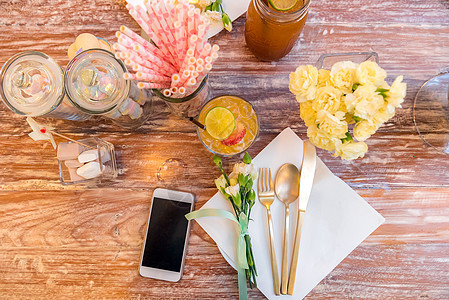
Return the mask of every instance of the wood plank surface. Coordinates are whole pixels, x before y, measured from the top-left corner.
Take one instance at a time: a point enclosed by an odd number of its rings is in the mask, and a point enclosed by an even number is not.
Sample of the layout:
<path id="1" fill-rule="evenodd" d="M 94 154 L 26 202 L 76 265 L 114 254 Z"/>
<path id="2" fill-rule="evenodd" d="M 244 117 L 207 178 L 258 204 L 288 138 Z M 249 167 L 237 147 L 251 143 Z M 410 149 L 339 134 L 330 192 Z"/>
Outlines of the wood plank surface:
<path id="1" fill-rule="evenodd" d="M 331 171 L 354 189 L 385 218 L 386 222 L 349 255 L 308 295 L 306 299 L 449 299 L 449 157 L 424 144 L 413 126 L 413 100 L 421 84 L 430 77 L 449 69 L 449 2 L 445 0 L 400 0 L 396 1 L 312 0 L 309 17 L 299 40 L 289 55 L 277 62 L 260 62 L 249 52 L 244 39 L 245 15 L 236 20 L 232 33 L 222 32 L 211 40 L 221 46 L 220 55 L 210 75 L 214 95 L 233 94 L 242 96 L 254 105 L 259 115 L 261 126 L 259 138 L 249 151 L 253 157 L 286 127 L 290 127 L 302 138 L 306 138 L 306 128 L 299 116 L 299 106 L 288 89 L 288 74 L 301 64 L 314 64 L 323 53 L 374 51 L 379 54 L 381 66 L 389 73 L 389 81 L 402 74 L 408 85 L 406 100 L 393 118 L 368 140 L 369 151 L 364 159 L 348 162 L 333 158 L 328 152 L 319 150 L 318 154 Z M 197 197 L 196 209 L 200 207 L 216 192 L 213 181 L 219 174 L 211 161 L 212 155 L 201 144 L 191 123 L 171 115 L 163 102 L 155 101 L 153 117 L 145 125 L 133 131 L 122 129 L 102 119 L 81 122 L 41 119 L 74 138 L 97 136 L 115 144 L 120 174 L 116 180 L 95 187 L 63 186 L 59 183 L 58 167 L 54 151 L 49 143 L 32 141 L 28 136 L 29 128 L 24 119 L 0 104 L 0 271 L 0 299 L 238 299 L 237 274 L 224 260 L 213 241 L 197 224 L 193 223 L 184 276 L 180 283 L 172 284 L 140 277 L 137 272 L 152 191 L 158 186 L 194 192 Z M 113 42 L 119 25 L 126 25 L 135 30 L 139 28 L 127 13 L 124 0 L 69 1 L 51 0 L 0 0 L 0 65 L 17 52 L 35 50 L 47 53 L 63 66 L 67 64 L 66 50 L 79 33 L 89 32 Z M 263 295 L 256 289 L 249 291 L 249 299 L 264 299 Z M 236 157 L 224 161 L 228 167 L 240 158 Z"/>

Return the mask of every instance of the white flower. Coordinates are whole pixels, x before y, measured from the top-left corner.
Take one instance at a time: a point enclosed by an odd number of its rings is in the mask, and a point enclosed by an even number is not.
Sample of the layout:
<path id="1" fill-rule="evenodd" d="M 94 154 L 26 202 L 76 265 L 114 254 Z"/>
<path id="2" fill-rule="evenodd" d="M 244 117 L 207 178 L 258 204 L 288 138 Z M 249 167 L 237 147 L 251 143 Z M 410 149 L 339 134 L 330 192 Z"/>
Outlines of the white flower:
<path id="1" fill-rule="evenodd" d="M 242 162 L 234 165 L 233 172 L 231 173 L 236 174 L 237 177 L 239 173 L 245 175 L 243 176 L 250 175 L 252 179 L 253 180 L 257 179 L 258 174 L 256 169 L 254 165 L 252 164 L 246 164 Z"/>
<path id="2" fill-rule="evenodd" d="M 358 65 L 350 61 L 341 61 L 343 62 L 338 62 L 333 65 L 330 72 L 331 81 L 333 84 L 333 86 L 341 90 L 345 94 L 351 93 L 355 79 L 355 73 Z"/>
<path id="3" fill-rule="evenodd" d="M 403 77 L 404 76 L 398 76 L 393 83 L 390 88 L 388 92 L 386 92 L 387 98 L 385 99 L 389 102 L 388 103 L 396 107 L 401 107 L 401 103 L 403 102 L 406 95 L 406 83 L 402 83 Z"/>
<path id="4" fill-rule="evenodd" d="M 345 142 L 345 143 L 338 146 L 337 147 L 334 156 L 339 156 L 343 159 L 348 160 L 352 160 L 356 159 L 360 157 L 364 157 L 365 153 L 368 151 L 368 147 L 366 143 L 362 142 L 355 142 L 351 141 L 349 142 Z"/>
<path id="5" fill-rule="evenodd" d="M 205 12 L 205 14 L 210 20 L 211 21 L 218 21 L 222 22 L 222 16 L 220 12 L 208 10 L 208 11 Z"/>
<path id="6" fill-rule="evenodd" d="M 299 103 L 314 99 L 316 91 L 318 79 L 318 71 L 315 66 L 308 65 L 306 66 L 299 66 L 294 72 L 290 73 L 289 78 L 289 88 L 292 93 L 296 95 L 296 98 Z"/>
<path id="7" fill-rule="evenodd" d="M 236 197 L 239 192 L 240 188 L 239 184 L 235 184 L 237 185 L 227 186 L 229 187 L 225 188 L 225 192 L 230 195 L 234 197 Z"/>
<path id="8" fill-rule="evenodd" d="M 324 149 L 328 151 L 334 151 L 337 147 L 341 145 L 341 140 L 328 134 L 328 133 L 322 130 L 317 128 L 317 126 L 309 126 L 307 130 L 307 135 L 312 143 L 313 144 L 318 147 L 322 149 Z"/>
<path id="9" fill-rule="evenodd" d="M 348 125 L 346 121 L 344 121 L 345 117 L 345 113 L 340 111 L 336 112 L 335 115 L 323 110 L 322 110 L 317 113 L 317 117 L 316 121 L 319 125 L 319 129 L 320 129 L 337 138 L 341 139 L 345 138 L 346 134 L 348 130 Z"/>
<path id="10" fill-rule="evenodd" d="M 225 188 L 227 183 L 226 184 L 226 180 L 222 174 L 219 178 L 215 179 L 215 183 L 218 190 L 221 191 L 221 188 Z"/>
<path id="11" fill-rule="evenodd" d="M 205 8 L 205 7 L 210 5 L 213 2 L 210 0 L 199 0 L 198 3 L 198 4 L 201 8 Z"/>
<path id="12" fill-rule="evenodd" d="M 373 84 L 379 87 L 383 83 L 385 78 L 387 74 L 376 62 L 370 61 L 366 61 L 361 63 L 358 67 L 356 71 L 356 82 L 363 85 L 368 84 Z"/>

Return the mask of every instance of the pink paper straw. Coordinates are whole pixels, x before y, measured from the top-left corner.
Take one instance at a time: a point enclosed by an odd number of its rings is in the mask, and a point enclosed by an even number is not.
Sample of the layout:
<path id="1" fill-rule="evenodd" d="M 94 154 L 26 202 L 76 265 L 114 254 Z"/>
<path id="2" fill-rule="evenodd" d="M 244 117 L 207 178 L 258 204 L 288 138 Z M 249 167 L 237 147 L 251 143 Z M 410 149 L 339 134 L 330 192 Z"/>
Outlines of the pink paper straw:
<path id="1" fill-rule="evenodd" d="M 207 55 L 208 56 L 212 49 L 212 47 L 210 43 L 206 43 L 201 51 L 200 55 L 199 56 L 199 57 L 204 59 Z"/>
<path id="2" fill-rule="evenodd" d="M 123 76 L 124 79 L 127 80 L 136 80 L 136 75 L 131 73 L 124 73 Z"/>
<path id="3" fill-rule="evenodd" d="M 142 82 L 138 82 L 137 85 L 138 88 L 141 89 L 159 89 L 167 87 L 168 86 L 164 84 L 154 83 Z"/>
<path id="4" fill-rule="evenodd" d="M 150 61 L 158 66 L 162 69 L 166 70 L 168 72 L 176 72 L 176 69 L 171 65 L 165 61 L 164 61 L 157 56 L 153 53 L 146 50 L 140 45 L 136 44 L 133 49 L 142 57 Z"/>
<path id="5" fill-rule="evenodd" d="M 169 57 L 165 56 L 162 52 L 162 51 L 133 31 L 127 27 L 125 26 L 121 26 L 120 28 L 120 32 L 121 32 L 136 42 L 140 44 L 144 47 L 149 51 L 150 51 L 167 61 L 170 62 Z"/>
<path id="6" fill-rule="evenodd" d="M 198 65 L 196 66 L 196 70 L 198 73 L 202 73 L 204 71 L 204 67 L 202 65 Z"/>
<path id="7" fill-rule="evenodd" d="M 148 81 L 158 83 L 166 83 L 171 81 L 171 79 L 170 77 L 158 75 L 147 73 L 138 72 L 135 77 L 139 80 L 142 81 Z"/>
<path id="8" fill-rule="evenodd" d="M 174 36 L 164 18 L 161 14 L 163 14 L 159 6 L 160 2 L 158 3 L 154 3 L 144 2 L 147 9 L 148 14 L 152 20 L 151 24 L 155 26 L 153 31 L 160 39 L 164 43 L 165 47 L 171 56 L 174 60 L 174 64 L 177 66 L 178 64 L 176 52 L 174 50 Z"/>
<path id="9" fill-rule="evenodd" d="M 171 97 L 172 93 L 171 93 L 170 89 L 164 89 L 166 90 L 162 90 L 164 91 L 162 92 L 165 97 Z"/>
<path id="10" fill-rule="evenodd" d="M 198 58 L 196 61 L 196 64 L 201 66 L 204 65 L 205 62 L 204 61 L 202 58 Z"/>
<path id="11" fill-rule="evenodd" d="M 176 73 L 172 75 L 171 80 L 171 87 L 176 87 L 177 83 L 178 85 L 181 79 L 181 76 L 178 74 Z"/>

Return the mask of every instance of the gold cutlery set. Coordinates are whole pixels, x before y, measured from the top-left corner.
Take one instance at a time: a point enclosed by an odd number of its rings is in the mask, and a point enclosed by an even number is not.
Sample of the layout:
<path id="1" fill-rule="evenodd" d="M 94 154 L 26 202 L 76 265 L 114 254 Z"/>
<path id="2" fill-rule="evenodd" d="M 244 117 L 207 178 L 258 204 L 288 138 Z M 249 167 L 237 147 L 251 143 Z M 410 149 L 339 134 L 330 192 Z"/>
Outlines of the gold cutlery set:
<path id="1" fill-rule="evenodd" d="M 269 240 L 274 293 L 278 295 L 284 294 L 293 295 L 299 254 L 299 250 L 303 221 L 312 187 L 315 173 L 316 163 L 316 149 L 309 141 L 305 141 L 303 148 L 303 160 L 300 173 L 295 165 L 288 163 L 281 166 L 276 174 L 273 189 L 273 181 L 270 168 L 259 168 L 258 194 L 260 203 L 266 207 L 268 223 Z M 281 274 L 281 283 L 280 283 L 274 243 L 274 238 L 272 217 L 270 207 L 276 196 L 285 206 L 285 219 L 283 241 L 283 248 Z M 289 205 L 299 198 L 298 213 L 293 252 L 290 267 L 290 273 L 288 271 L 289 209 Z"/>

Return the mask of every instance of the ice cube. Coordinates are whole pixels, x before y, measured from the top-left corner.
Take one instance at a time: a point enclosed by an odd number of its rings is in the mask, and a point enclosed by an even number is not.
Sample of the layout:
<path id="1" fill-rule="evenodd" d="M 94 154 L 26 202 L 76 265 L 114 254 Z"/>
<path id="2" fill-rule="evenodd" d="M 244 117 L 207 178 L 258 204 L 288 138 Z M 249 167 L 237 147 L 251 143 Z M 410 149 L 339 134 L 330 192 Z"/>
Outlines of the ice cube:
<path id="1" fill-rule="evenodd" d="M 100 165 L 99 163 L 95 161 L 92 161 L 78 168 L 76 172 L 78 175 L 86 179 L 89 179 L 97 177 L 102 173 L 101 170 Z"/>
<path id="2" fill-rule="evenodd" d="M 66 142 L 68 143 L 59 143 L 57 147 L 57 158 L 60 160 L 70 160 L 77 159 L 77 158 L 81 151 L 80 146 L 79 144 L 71 142 Z"/>

